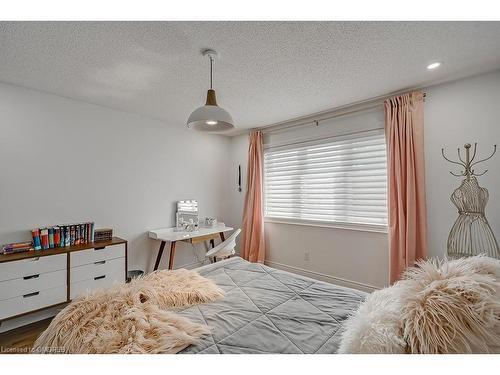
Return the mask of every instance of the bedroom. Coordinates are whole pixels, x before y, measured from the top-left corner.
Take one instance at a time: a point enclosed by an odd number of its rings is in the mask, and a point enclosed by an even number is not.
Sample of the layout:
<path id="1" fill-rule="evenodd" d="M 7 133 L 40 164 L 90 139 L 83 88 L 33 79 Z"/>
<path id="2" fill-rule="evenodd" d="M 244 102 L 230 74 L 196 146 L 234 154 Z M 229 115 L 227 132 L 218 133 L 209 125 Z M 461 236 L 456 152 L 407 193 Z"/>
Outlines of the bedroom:
<path id="1" fill-rule="evenodd" d="M 485 17 L 429 21 L 425 14 L 414 21 L 360 20 L 305 20 L 299 15 L 288 21 L 240 20 L 236 17 L 209 18 L 180 16 L 181 21 L 161 17 L 119 16 L 120 20 L 98 11 L 99 16 L 68 16 L 8 17 L 0 21 L 0 110 L 2 114 L 0 146 L 0 244 L 0 344 L 3 353 L 261 353 L 499 353 L 500 341 L 500 286 L 499 282 L 500 174 L 497 149 L 500 137 L 500 21 L 479 21 Z M 432 296 L 438 303 L 420 308 Z"/>

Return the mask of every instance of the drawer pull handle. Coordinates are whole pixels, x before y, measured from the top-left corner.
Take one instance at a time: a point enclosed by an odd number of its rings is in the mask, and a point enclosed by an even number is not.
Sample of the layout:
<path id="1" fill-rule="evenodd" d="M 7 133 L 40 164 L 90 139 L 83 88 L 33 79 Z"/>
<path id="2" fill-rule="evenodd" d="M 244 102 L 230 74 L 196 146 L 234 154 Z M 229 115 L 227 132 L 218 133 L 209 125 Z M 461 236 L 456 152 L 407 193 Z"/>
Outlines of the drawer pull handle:
<path id="1" fill-rule="evenodd" d="M 102 261 L 94 262 L 95 265 L 105 264 L 107 262 L 104 260 Z"/>
<path id="2" fill-rule="evenodd" d="M 39 277 L 39 274 L 34 274 L 36 275 L 32 275 L 23 277 L 24 280 L 34 279 Z"/>
<path id="3" fill-rule="evenodd" d="M 94 250 L 100 250 L 105 249 L 105 246 L 101 246 L 103 247 L 95 247 Z"/>
<path id="4" fill-rule="evenodd" d="M 104 275 L 102 276 L 94 277 L 94 280 L 104 279 L 106 276 Z"/>
<path id="5" fill-rule="evenodd" d="M 38 291 L 39 292 L 35 292 L 23 295 L 23 298 L 26 298 L 34 296 L 39 295 L 40 292 Z"/>

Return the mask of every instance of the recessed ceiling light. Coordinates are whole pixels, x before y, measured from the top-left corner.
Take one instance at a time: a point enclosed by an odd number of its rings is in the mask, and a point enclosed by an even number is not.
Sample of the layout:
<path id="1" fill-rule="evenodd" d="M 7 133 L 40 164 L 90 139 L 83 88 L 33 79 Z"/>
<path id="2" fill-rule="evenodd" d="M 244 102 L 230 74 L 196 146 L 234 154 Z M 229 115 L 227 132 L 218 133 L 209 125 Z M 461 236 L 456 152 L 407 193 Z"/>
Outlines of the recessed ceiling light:
<path id="1" fill-rule="evenodd" d="M 432 70 L 436 69 L 441 66 L 441 63 L 439 62 L 436 62 L 429 64 L 427 67 L 428 70 Z"/>

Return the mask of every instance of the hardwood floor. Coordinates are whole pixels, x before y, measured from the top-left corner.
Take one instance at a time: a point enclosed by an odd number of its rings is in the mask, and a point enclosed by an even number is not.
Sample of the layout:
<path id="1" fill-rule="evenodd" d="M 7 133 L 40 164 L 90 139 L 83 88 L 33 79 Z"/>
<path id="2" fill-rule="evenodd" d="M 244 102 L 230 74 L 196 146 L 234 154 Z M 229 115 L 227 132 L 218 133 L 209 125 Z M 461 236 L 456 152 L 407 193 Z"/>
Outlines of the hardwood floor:
<path id="1" fill-rule="evenodd" d="M 13 330 L 2 333 L 0 333 L 0 354 L 8 354 L 29 353 L 36 339 L 48 326 L 53 318 L 48 318 Z"/>

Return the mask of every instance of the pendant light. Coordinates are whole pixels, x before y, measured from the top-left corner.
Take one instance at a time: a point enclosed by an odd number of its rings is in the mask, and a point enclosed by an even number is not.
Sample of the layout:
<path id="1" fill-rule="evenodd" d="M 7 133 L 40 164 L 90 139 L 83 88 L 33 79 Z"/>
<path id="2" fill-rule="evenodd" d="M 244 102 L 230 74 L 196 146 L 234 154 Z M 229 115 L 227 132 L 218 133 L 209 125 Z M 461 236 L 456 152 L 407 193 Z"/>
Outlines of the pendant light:
<path id="1" fill-rule="evenodd" d="M 206 104 L 192 112 L 188 119 L 187 124 L 188 128 L 200 131 L 209 132 L 223 132 L 234 128 L 232 117 L 227 111 L 217 105 L 215 91 L 212 87 L 213 79 L 213 65 L 214 59 L 218 56 L 216 52 L 210 49 L 202 51 L 203 56 L 208 56 L 210 63 L 210 88 L 207 92 Z"/>

